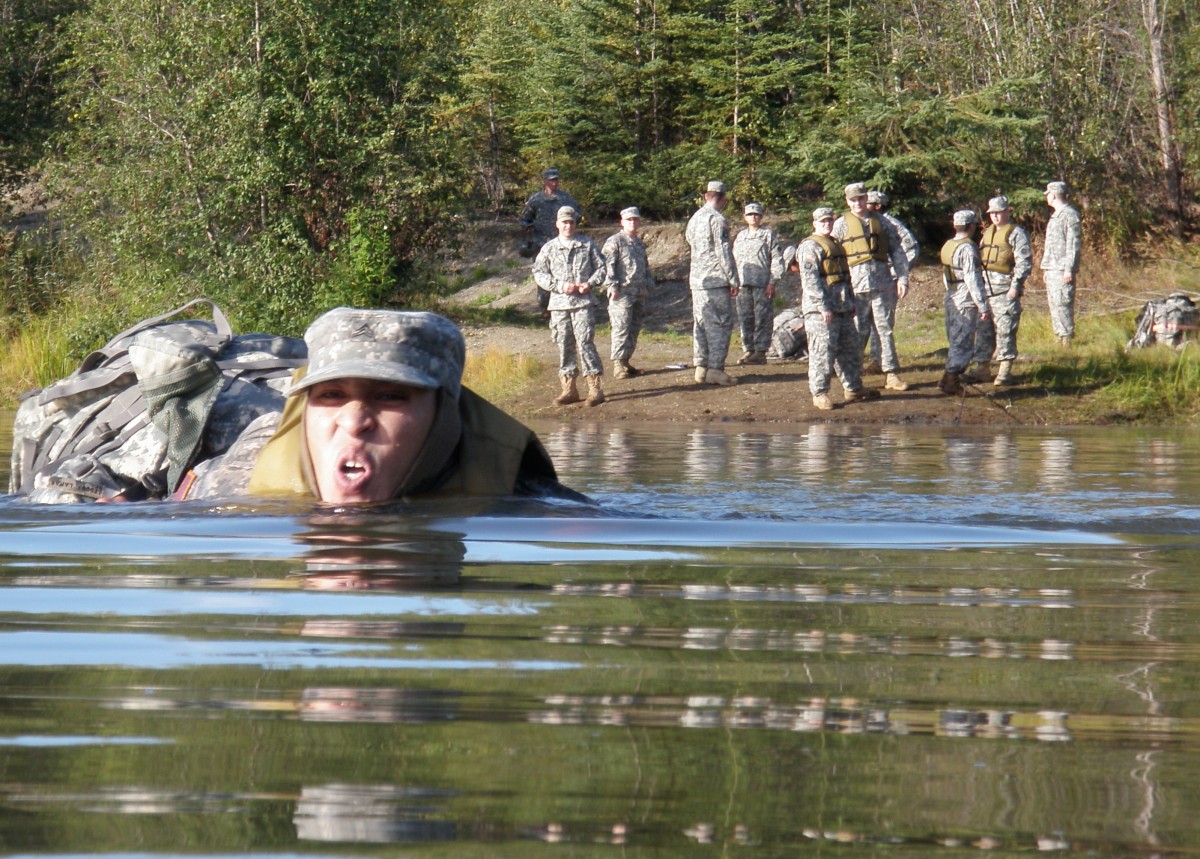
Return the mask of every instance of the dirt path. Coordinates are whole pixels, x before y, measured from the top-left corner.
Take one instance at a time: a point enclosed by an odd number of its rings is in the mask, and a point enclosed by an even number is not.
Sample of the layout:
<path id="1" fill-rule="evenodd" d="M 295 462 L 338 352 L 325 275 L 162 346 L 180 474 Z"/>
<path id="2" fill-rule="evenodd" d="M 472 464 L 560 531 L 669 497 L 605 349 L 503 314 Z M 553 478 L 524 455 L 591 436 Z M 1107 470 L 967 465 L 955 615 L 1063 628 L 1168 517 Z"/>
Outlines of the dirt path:
<path id="1" fill-rule="evenodd" d="M 918 267 L 910 295 L 901 303 L 897 316 L 898 341 L 905 364 L 903 375 L 911 388 L 904 392 L 886 391 L 879 400 L 842 406 L 829 413 L 814 409 L 808 387 L 806 361 L 771 361 L 767 366 L 733 367 L 741 348 L 735 331 L 728 371 L 740 384 L 725 388 L 693 384 L 691 362 L 691 304 L 686 282 L 687 250 L 679 225 L 653 226 L 644 231 L 651 266 L 660 282 L 648 313 L 646 332 L 671 333 L 672 337 L 643 337 L 632 363 L 645 374 L 625 381 L 611 378 L 610 343 L 606 329 L 596 337 L 605 368 L 604 386 L 608 401 L 599 407 L 553 405 L 558 390 L 557 355 L 547 324 L 539 322 L 528 261 L 515 256 L 516 234 L 514 225 L 500 223 L 481 231 L 464 257 L 463 267 L 481 265 L 502 271 L 453 296 L 452 303 L 511 308 L 530 321 L 527 325 L 463 326 L 471 353 L 494 349 L 536 357 L 541 367 L 534 380 L 510 397 L 500 398 L 496 402 L 521 419 L 679 421 L 886 423 L 1034 426 L 1070 422 L 1070 400 L 1026 384 L 995 391 L 991 385 L 970 386 L 966 397 L 946 397 L 935 387 L 944 367 L 945 351 L 913 357 L 904 355 L 904 329 L 920 317 L 941 313 L 941 288 L 934 266 Z M 790 274 L 782 289 L 791 300 L 799 283 Z M 599 241 L 615 230 L 610 227 L 586 231 Z M 882 389 L 881 376 L 866 376 L 865 383 Z M 835 380 L 830 394 L 836 403 L 841 399 L 840 385 Z"/>

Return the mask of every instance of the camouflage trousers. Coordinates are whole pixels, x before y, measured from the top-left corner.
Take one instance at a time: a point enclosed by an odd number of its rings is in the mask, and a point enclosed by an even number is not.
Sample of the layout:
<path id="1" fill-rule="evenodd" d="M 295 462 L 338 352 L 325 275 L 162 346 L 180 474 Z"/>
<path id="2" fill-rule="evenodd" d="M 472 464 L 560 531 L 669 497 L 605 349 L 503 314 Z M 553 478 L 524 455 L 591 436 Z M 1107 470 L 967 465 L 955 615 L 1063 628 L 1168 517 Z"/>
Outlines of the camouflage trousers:
<path id="1" fill-rule="evenodd" d="M 570 310 L 551 310 L 550 326 L 554 342 L 559 348 L 559 372 L 561 376 L 579 376 L 581 364 L 584 376 L 601 375 L 603 371 L 600 358 L 594 342 L 596 313 L 594 304 Z"/>
<path id="2" fill-rule="evenodd" d="M 871 340 L 872 359 L 878 359 L 883 372 L 894 372 L 900 369 L 895 344 L 893 329 L 897 298 L 895 284 L 882 290 L 855 294 L 857 326 L 862 345 Z"/>
<path id="3" fill-rule="evenodd" d="M 975 347 L 973 361 L 982 364 L 994 360 L 1000 361 L 1017 359 L 1017 336 L 1021 312 L 1020 298 L 1008 299 L 1007 291 L 990 297 L 989 302 L 993 314 L 989 321 L 980 321 L 977 326 L 975 336 Z"/>
<path id="4" fill-rule="evenodd" d="M 978 308 L 972 303 L 967 303 L 966 308 L 960 308 L 953 299 L 954 293 L 948 292 L 944 300 L 946 333 L 949 349 L 945 368 L 947 373 L 961 373 L 967 368 L 975 351 L 975 340 L 979 314 Z"/>
<path id="5" fill-rule="evenodd" d="M 610 299 L 608 308 L 611 327 L 611 357 L 613 361 L 628 361 L 634 353 L 643 323 L 646 300 L 644 296 L 628 296 L 622 295 L 618 298 Z"/>
<path id="6" fill-rule="evenodd" d="M 765 286 L 747 286 L 743 285 L 735 299 L 740 325 L 741 341 L 745 352 L 766 352 L 770 350 L 774 315 L 773 300 L 767 297 Z"/>
<path id="7" fill-rule="evenodd" d="M 723 370 L 725 366 L 732 334 L 733 318 L 733 299 L 727 287 L 712 289 L 695 289 L 691 291 L 693 307 L 693 359 L 695 367 Z"/>
<path id="8" fill-rule="evenodd" d="M 1045 270 L 1043 273 L 1052 325 L 1055 335 L 1061 337 L 1074 337 L 1074 310 L 1076 286 L 1073 279 L 1071 283 L 1063 283 L 1063 277 L 1070 272 L 1062 270 Z"/>
<path id="9" fill-rule="evenodd" d="M 835 371 L 845 391 L 851 391 L 861 389 L 862 343 L 858 331 L 854 314 L 847 311 L 833 314 L 831 322 L 826 324 L 821 312 L 810 312 L 805 314 L 805 328 L 808 338 L 809 359 L 808 376 L 810 392 L 815 395 L 829 392 L 831 371 Z"/>

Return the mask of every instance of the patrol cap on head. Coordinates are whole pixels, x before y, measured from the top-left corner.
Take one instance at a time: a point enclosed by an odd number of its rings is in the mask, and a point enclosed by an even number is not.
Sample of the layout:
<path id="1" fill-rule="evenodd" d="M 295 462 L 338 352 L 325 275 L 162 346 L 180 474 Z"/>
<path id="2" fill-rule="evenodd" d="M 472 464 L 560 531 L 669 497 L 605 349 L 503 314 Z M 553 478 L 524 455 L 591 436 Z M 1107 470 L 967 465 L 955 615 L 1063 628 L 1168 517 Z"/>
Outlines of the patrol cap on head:
<path id="1" fill-rule="evenodd" d="M 426 389 L 444 388 L 454 399 L 458 399 L 465 360 L 465 341 L 458 327 L 445 317 L 428 312 L 376 310 L 341 307 L 327 312 L 310 325 L 304 336 L 310 354 L 307 374 L 289 392 L 290 397 L 320 382 L 344 378 L 359 378 L 398 383 Z"/>
<path id="2" fill-rule="evenodd" d="M 953 216 L 953 226 L 966 226 L 972 224 L 978 223 L 978 217 L 973 210 L 957 210 Z"/>
<path id="3" fill-rule="evenodd" d="M 641 219 L 640 211 L 638 207 L 627 207 L 620 212 L 620 216 L 622 220 L 627 219 Z"/>
<path id="4" fill-rule="evenodd" d="M 717 180 L 713 180 L 708 182 L 706 189 L 707 192 L 712 193 L 726 194 L 728 190 L 724 182 Z"/>
<path id="5" fill-rule="evenodd" d="M 987 210 L 988 213 L 997 213 L 1005 211 L 1011 208 L 1007 196 L 1000 195 L 990 199 Z"/>
<path id="6" fill-rule="evenodd" d="M 871 190 L 867 192 L 868 202 L 885 206 L 889 205 L 890 199 L 888 193 L 878 190 Z"/>
<path id="7" fill-rule="evenodd" d="M 1057 194 L 1065 196 L 1069 193 L 1069 189 L 1067 183 L 1062 181 L 1053 181 L 1048 183 L 1045 190 L 1044 194 Z"/>
<path id="8" fill-rule="evenodd" d="M 549 180 L 560 179 L 559 172 L 556 168 L 547 168 L 541 174 L 542 178 L 547 181 Z"/>
<path id="9" fill-rule="evenodd" d="M 813 209 L 812 217 L 814 222 L 825 220 L 832 220 L 837 219 L 833 207 L 824 206 Z"/>
<path id="10" fill-rule="evenodd" d="M 760 216 L 764 214 L 764 209 L 762 205 L 756 202 L 750 202 L 744 208 L 744 215 L 756 214 Z"/>
<path id="11" fill-rule="evenodd" d="M 859 182 L 848 184 L 845 188 L 845 196 L 847 200 L 855 198 L 867 196 L 867 190 L 864 184 Z"/>
<path id="12" fill-rule="evenodd" d="M 573 222 L 578 220 L 578 215 L 574 208 L 570 206 L 562 206 L 557 210 L 556 217 L 556 222 L 567 221 L 571 221 Z"/>

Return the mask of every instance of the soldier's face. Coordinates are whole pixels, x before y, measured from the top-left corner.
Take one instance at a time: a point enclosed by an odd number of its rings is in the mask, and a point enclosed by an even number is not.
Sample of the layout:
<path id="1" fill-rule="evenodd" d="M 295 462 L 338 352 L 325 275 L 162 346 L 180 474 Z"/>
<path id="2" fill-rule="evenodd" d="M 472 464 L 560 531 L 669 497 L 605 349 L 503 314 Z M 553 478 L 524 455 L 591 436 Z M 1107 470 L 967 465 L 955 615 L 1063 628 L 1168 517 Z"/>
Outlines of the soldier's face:
<path id="1" fill-rule="evenodd" d="M 834 222 L 834 218 L 825 218 L 818 220 L 814 220 L 813 224 L 814 231 L 817 235 L 829 237 L 832 233 Z"/>
<path id="2" fill-rule="evenodd" d="M 762 215 L 755 213 L 749 213 L 744 216 L 745 222 L 750 226 L 754 228 L 758 227 L 762 219 Z"/>
<path id="3" fill-rule="evenodd" d="M 402 482 L 410 471 L 428 436 L 436 415 L 436 391 L 401 384 L 358 378 L 346 378 L 318 383 L 309 389 L 304 414 L 305 440 L 320 500 L 327 503 L 360 503 L 384 501 L 394 498 Z"/>
<path id="4" fill-rule="evenodd" d="M 566 238 L 571 238 L 575 234 L 576 222 L 571 220 L 559 220 L 557 224 L 559 235 Z"/>
<path id="5" fill-rule="evenodd" d="M 848 197 L 847 202 L 851 212 L 857 215 L 865 215 L 868 211 L 866 195 L 853 197 Z"/>
<path id="6" fill-rule="evenodd" d="M 989 216 L 993 224 L 998 226 L 1003 225 L 1009 222 L 1011 215 L 1010 210 L 1007 209 L 999 212 L 989 212 Z"/>
<path id="7" fill-rule="evenodd" d="M 550 194 L 555 194 L 559 186 L 559 179 L 556 178 L 544 180 L 544 189 Z"/>
<path id="8" fill-rule="evenodd" d="M 625 233 L 630 236 L 636 236 L 640 227 L 640 219 L 636 218 L 622 218 L 621 221 L 622 228 Z"/>

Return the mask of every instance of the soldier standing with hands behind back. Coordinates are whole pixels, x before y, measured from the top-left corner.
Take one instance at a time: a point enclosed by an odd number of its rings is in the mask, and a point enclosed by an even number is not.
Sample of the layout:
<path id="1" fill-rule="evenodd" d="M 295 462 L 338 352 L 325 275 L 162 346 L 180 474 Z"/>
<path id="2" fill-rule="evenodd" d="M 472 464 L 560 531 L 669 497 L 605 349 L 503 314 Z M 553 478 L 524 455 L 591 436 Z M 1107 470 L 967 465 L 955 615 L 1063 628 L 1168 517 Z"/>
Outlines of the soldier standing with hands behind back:
<path id="1" fill-rule="evenodd" d="M 560 180 L 559 171 L 555 168 L 547 168 L 542 172 L 543 188 L 530 196 L 527 200 L 518 221 L 527 237 L 530 250 L 526 256 L 536 256 L 545 243 L 558 235 L 556 221 L 559 210 L 565 206 L 575 210 L 577 218 L 582 216 L 582 209 L 570 193 L 559 188 Z M 537 296 L 540 309 L 546 313 L 550 294 L 539 286 Z"/>
<path id="2" fill-rule="evenodd" d="M 773 302 L 777 284 L 783 275 L 783 255 L 777 235 L 773 230 L 761 226 L 764 212 L 762 204 L 751 202 L 745 206 L 743 215 L 748 228 L 738 233 L 733 242 L 733 255 L 737 268 L 740 286 L 736 299 L 744 354 L 738 359 L 738 364 L 767 364 L 766 356 L 771 344 L 773 317 Z"/>
<path id="3" fill-rule="evenodd" d="M 1047 225 L 1045 241 L 1041 263 L 1053 329 L 1062 347 L 1069 347 L 1074 336 L 1074 308 L 1076 288 L 1076 277 L 1079 267 L 1081 247 L 1081 227 L 1079 212 L 1067 202 L 1068 185 L 1061 181 L 1049 182 L 1044 192 L 1047 203 L 1054 211 Z"/>
<path id="4" fill-rule="evenodd" d="M 738 276 L 730 245 L 729 224 L 721 213 L 728 203 L 727 188 L 723 182 L 714 180 L 708 183 L 704 196 L 704 203 L 689 221 L 685 233 L 691 252 L 689 279 L 693 309 L 693 359 L 696 384 L 734 385 L 738 381 L 726 373 L 725 366 L 733 327 L 733 303 L 739 291 Z"/>
<path id="5" fill-rule="evenodd" d="M 979 251 L 972 239 L 979 219 L 973 210 L 959 210 L 952 215 L 955 236 L 943 245 L 940 256 L 943 268 L 945 324 L 949 348 L 944 375 L 937 385 L 946 395 L 958 395 L 964 393 L 959 378 L 970 362 L 974 351 L 977 322 L 990 320 L 990 306 L 983 282 Z"/>
<path id="6" fill-rule="evenodd" d="M 613 362 L 613 376 L 618 379 L 638 376 L 642 372 L 628 363 L 636 347 L 643 321 L 646 302 L 655 282 L 649 267 L 645 245 L 639 235 L 641 217 L 638 207 L 629 207 L 621 211 L 621 231 L 607 238 L 602 250 L 606 263 L 605 285 L 608 292 L 611 329 L 611 355 Z"/>

